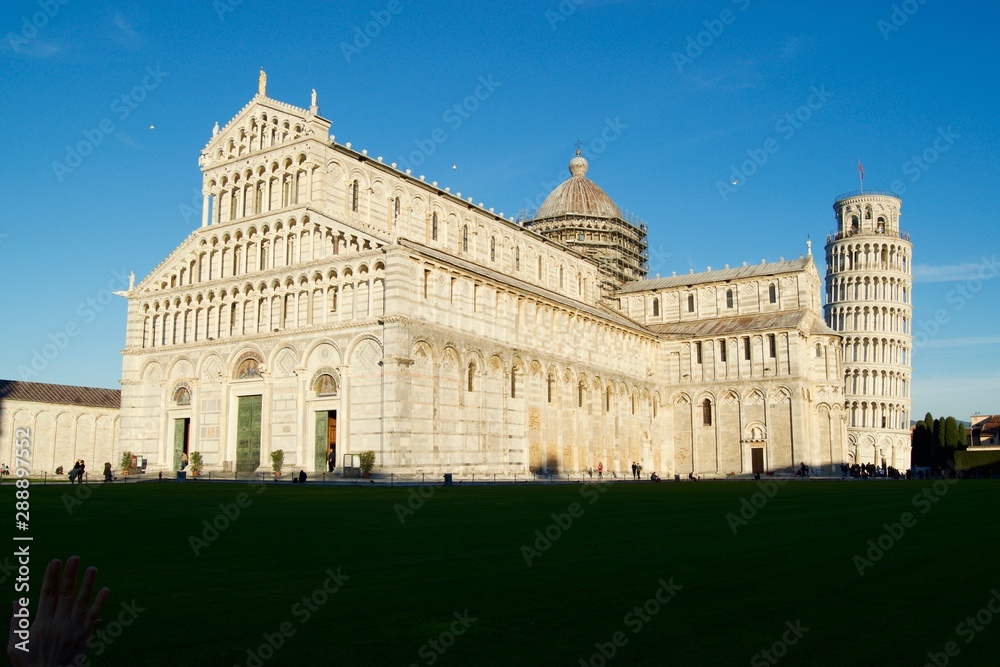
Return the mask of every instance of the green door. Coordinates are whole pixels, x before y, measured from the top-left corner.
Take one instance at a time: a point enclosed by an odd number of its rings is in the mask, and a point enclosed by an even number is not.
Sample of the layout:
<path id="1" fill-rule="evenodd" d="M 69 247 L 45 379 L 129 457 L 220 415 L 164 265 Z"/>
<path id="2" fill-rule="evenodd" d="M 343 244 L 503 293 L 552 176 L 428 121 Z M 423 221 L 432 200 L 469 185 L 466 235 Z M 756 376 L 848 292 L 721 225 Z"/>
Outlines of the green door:
<path id="1" fill-rule="evenodd" d="M 328 411 L 317 411 L 315 415 L 315 472 L 322 472 L 327 470 L 328 432 Z"/>
<path id="2" fill-rule="evenodd" d="M 174 470 L 181 470 L 182 456 L 186 450 L 188 426 L 189 420 L 185 419 L 175 419 L 173 461 Z"/>
<path id="3" fill-rule="evenodd" d="M 238 424 L 236 462 L 236 472 L 241 473 L 254 473 L 260 465 L 262 395 L 251 396 L 239 397 L 238 410 Z"/>

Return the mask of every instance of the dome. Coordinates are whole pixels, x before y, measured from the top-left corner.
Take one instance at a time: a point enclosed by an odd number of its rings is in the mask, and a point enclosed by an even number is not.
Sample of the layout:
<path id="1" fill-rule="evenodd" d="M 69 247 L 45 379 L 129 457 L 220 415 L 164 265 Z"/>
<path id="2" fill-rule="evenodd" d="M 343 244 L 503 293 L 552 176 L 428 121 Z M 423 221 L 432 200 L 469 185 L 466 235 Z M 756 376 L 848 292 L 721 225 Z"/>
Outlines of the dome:
<path id="1" fill-rule="evenodd" d="M 550 193 L 536 213 L 535 220 L 573 215 L 604 218 L 622 218 L 621 213 L 612 199 L 597 185 L 586 177 L 589 165 L 577 150 L 577 155 L 570 161 L 569 168 L 572 176 Z"/>

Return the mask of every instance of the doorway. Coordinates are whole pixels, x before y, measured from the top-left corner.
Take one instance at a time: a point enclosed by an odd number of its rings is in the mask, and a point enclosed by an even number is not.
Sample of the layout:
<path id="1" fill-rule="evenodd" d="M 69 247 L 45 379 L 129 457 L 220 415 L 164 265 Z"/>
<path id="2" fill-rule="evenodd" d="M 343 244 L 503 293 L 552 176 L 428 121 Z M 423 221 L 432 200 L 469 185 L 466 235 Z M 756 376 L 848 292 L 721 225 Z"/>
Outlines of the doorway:
<path id="1" fill-rule="evenodd" d="M 764 458 L 764 448 L 751 448 L 752 460 L 752 473 L 765 473 Z"/>
<path id="2" fill-rule="evenodd" d="M 238 397 L 237 434 L 236 467 L 237 473 L 253 473 L 260 467 L 261 425 L 262 395 Z"/>
<path id="3" fill-rule="evenodd" d="M 335 409 L 330 411 L 316 411 L 315 470 L 319 472 L 326 471 L 332 472 L 336 464 L 337 413 Z"/>
<path id="4" fill-rule="evenodd" d="M 174 431 L 173 464 L 174 470 L 181 471 L 188 459 L 190 439 L 190 418 L 180 418 L 174 420 Z"/>

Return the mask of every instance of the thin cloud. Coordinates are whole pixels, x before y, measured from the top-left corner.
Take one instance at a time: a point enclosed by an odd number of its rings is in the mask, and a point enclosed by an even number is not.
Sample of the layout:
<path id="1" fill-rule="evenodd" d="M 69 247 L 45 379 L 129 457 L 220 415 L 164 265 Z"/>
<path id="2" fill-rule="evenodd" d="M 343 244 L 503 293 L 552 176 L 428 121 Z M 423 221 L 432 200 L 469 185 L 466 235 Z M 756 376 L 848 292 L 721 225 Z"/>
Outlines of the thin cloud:
<path id="1" fill-rule="evenodd" d="M 0 52 L 10 53 L 19 56 L 42 60 L 56 57 L 66 51 L 65 47 L 55 41 L 45 40 L 36 38 L 24 42 L 18 41 L 15 47 L 9 39 L 4 39 L 0 40 Z"/>
<path id="2" fill-rule="evenodd" d="M 120 11 L 115 13 L 113 20 L 113 24 L 117 30 L 116 37 L 124 44 L 128 46 L 135 46 L 139 44 L 143 41 L 143 35 L 134 29 L 134 28 Z"/>
<path id="3" fill-rule="evenodd" d="M 915 344 L 915 347 L 921 349 L 937 349 L 960 348 L 985 345 L 993 345 L 1000 344 L 1000 336 L 993 336 L 989 337 L 973 337 L 932 340 Z"/>
<path id="4" fill-rule="evenodd" d="M 992 277 L 996 275 L 997 260 L 995 256 L 991 259 L 984 258 L 982 262 L 947 265 L 914 265 L 913 272 L 913 281 L 920 283 L 932 283 L 964 281 Z"/>

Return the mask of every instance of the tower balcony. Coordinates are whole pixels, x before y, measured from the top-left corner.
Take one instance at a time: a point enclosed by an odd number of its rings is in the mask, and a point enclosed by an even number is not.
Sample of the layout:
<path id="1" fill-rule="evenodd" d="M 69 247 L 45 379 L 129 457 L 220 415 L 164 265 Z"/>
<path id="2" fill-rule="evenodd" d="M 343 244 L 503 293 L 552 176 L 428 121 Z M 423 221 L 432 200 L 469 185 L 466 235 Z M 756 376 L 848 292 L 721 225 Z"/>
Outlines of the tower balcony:
<path id="1" fill-rule="evenodd" d="M 858 229 L 848 229 L 848 230 L 829 235 L 827 237 L 827 244 L 854 237 L 863 238 L 897 238 L 909 242 L 911 236 L 903 230 L 894 231 L 890 230 L 886 230 L 880 231 L 876 230 L 870 231 L 865 231 Z"/>

